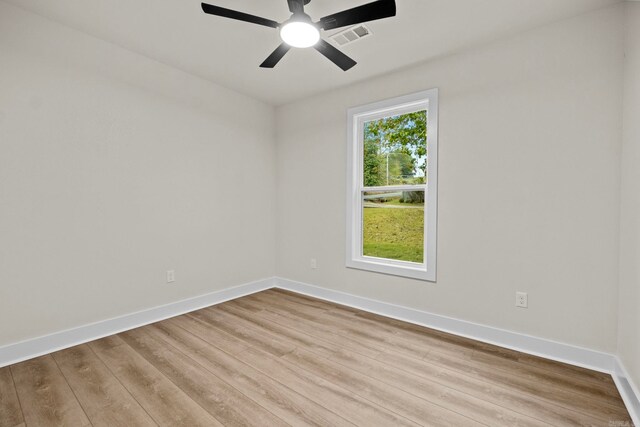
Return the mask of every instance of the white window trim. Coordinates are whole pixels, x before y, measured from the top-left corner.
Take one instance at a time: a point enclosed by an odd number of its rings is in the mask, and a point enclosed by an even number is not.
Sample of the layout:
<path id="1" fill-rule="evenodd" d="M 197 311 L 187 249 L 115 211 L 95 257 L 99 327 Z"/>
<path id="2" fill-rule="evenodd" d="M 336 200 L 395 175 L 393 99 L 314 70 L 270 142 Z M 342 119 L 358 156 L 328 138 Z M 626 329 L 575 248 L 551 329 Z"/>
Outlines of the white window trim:
<path id="1" fill-rule="evenodd" d="M 438 125 L 438 88 L 395 98 L 359 107 L 348 109 L 348 127 L 347 228 L 346 267 L 436 282 L 437 230 L 437 187 Z M 401 114 L 417 111 L 426 108 L 428 112 L 427 117 L 427 172 L 428 176 L 427 185 L 423 185 L 425 192 L 425 262 L 421 264 L 416 263 L 363 256 L 362 251 L 362 201 L 361 192 L 365 188 L 369 191 L 377 189 L 382 191 L 416 189 L 415 185 L 405 185 L 382 187 L 364 187 L 363 182 L 363 148 L 360 139 L 363 122 L 389 116 L 390 112 Z"/>

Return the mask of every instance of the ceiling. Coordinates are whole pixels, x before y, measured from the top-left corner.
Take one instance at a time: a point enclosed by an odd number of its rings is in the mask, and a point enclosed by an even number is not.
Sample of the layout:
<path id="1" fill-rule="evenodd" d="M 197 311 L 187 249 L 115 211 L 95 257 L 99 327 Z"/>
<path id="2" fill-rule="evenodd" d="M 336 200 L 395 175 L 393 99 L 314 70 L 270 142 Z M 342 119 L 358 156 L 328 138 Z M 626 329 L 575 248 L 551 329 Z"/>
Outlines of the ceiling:
<path id="1" fill-rule="evenodd" d="M 374 35 L 340 48 L 359 63 L 348 72 L 343 72 L 313 49 L 292 49 L 274 70 L 257 67 L 280 43 L 278 30 L 203 14 L 198 0 L 5 0 L 14 4 L 130 50 L 274 105 L 280 105 L 444 55 L 475 45 L 619 2 L 619 0 L 397 0 L 397 17 L 367 24 Z M 286 0 L 206 0 L 213 4 L 246 12 L 282 22 L 290 16 Z M 315 20 L 332 13 L 363 4 L 369 0 L 312 0 L 305 10 Z"/>

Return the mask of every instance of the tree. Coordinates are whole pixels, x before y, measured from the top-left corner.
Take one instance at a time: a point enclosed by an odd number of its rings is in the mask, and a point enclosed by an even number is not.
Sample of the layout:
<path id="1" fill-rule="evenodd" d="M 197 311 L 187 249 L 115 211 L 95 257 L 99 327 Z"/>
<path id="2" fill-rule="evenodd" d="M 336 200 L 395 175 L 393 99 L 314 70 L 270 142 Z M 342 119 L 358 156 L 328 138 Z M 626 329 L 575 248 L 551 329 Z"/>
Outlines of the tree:
<path id="1" fill-rule="evenodd" d="M 412 113 L 375 120 L 365 123 L 364 130 L 364 186 L 376 186 L 400 184 L 416 184 L 426 182 L 427 128 L 427 119 L 426 110 Z M 422 171 L 422 175 L 418 177 L 418 170 Z"/>
<path id="2" fill-rule="evenodd" d="M 381 178 L 382 176 L 381 161 L 378 144 L 374 140 L 365 138 L 364 143 L 364 157 L 363 161 L 364 177 L 364 186 L 378 186 L 382 184 Z"/>

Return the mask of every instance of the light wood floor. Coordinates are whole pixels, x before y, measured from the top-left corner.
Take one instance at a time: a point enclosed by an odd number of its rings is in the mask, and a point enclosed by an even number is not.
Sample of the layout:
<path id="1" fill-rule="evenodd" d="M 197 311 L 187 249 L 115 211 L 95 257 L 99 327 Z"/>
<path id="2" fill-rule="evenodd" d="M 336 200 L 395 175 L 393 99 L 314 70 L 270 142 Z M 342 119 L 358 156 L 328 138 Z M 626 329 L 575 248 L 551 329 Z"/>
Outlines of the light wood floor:
<path id="1" fill-rule="evenodd" d="M 610 376 L 538 358 L 280 290 L 271 290 L 0 369 L 0 426 L 140 426 L 153 425 L 188 426 L 252 425 L 271 426 L 398 426 L 435 425 L 458 426 L 476 425 L 495 426 L 585 425 L 604 426 L 632 424 Z"/>

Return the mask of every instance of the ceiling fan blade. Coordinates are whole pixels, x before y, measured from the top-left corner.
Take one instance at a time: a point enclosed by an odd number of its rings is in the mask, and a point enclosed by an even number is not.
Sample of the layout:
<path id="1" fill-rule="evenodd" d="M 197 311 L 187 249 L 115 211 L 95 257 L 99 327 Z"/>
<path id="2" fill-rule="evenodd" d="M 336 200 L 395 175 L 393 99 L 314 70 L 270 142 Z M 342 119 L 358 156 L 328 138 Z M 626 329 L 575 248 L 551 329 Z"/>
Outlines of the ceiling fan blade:
<path id="1" fill-rule="evenodd" d="M 352 59 L 324 40 L 321 39 L 314 47 L 318 51 L 334 63 L 344 71 L 348 70 L 358 63 Z"/>
<path id="2" fill-rule="evenodd" d="M 294 14 L 297 13 L 302 13 L 304 12 L 304 8 L 305 0 L 287 0 L 290 12 Z"/>
<path id="3" fill-rule="evenodd" d="M 377 1 L 340 12 L 321 18 L 319 23 L 322 29 L 329 30 L 342 27 L 391 17 L 396 15 L 396 7 L 395 0 L 377 0 Z"/>
<path id="4" fill-rule="evenodd" d="M 283 43 L 259 66 L 262 68 L 274 68 L 277 64 L 291 48 L 290 46 L 285 43 Z"/>
<path id="5" fill-rule="evenodd" d="M 233 19 L 270 27 L 277 28 L 281 25 L 278 22 L 264 18 L 229 9 L 224 8 L 204 3 L 202 3 L 202 9 L 205 13 L 209 14 Z"/>

